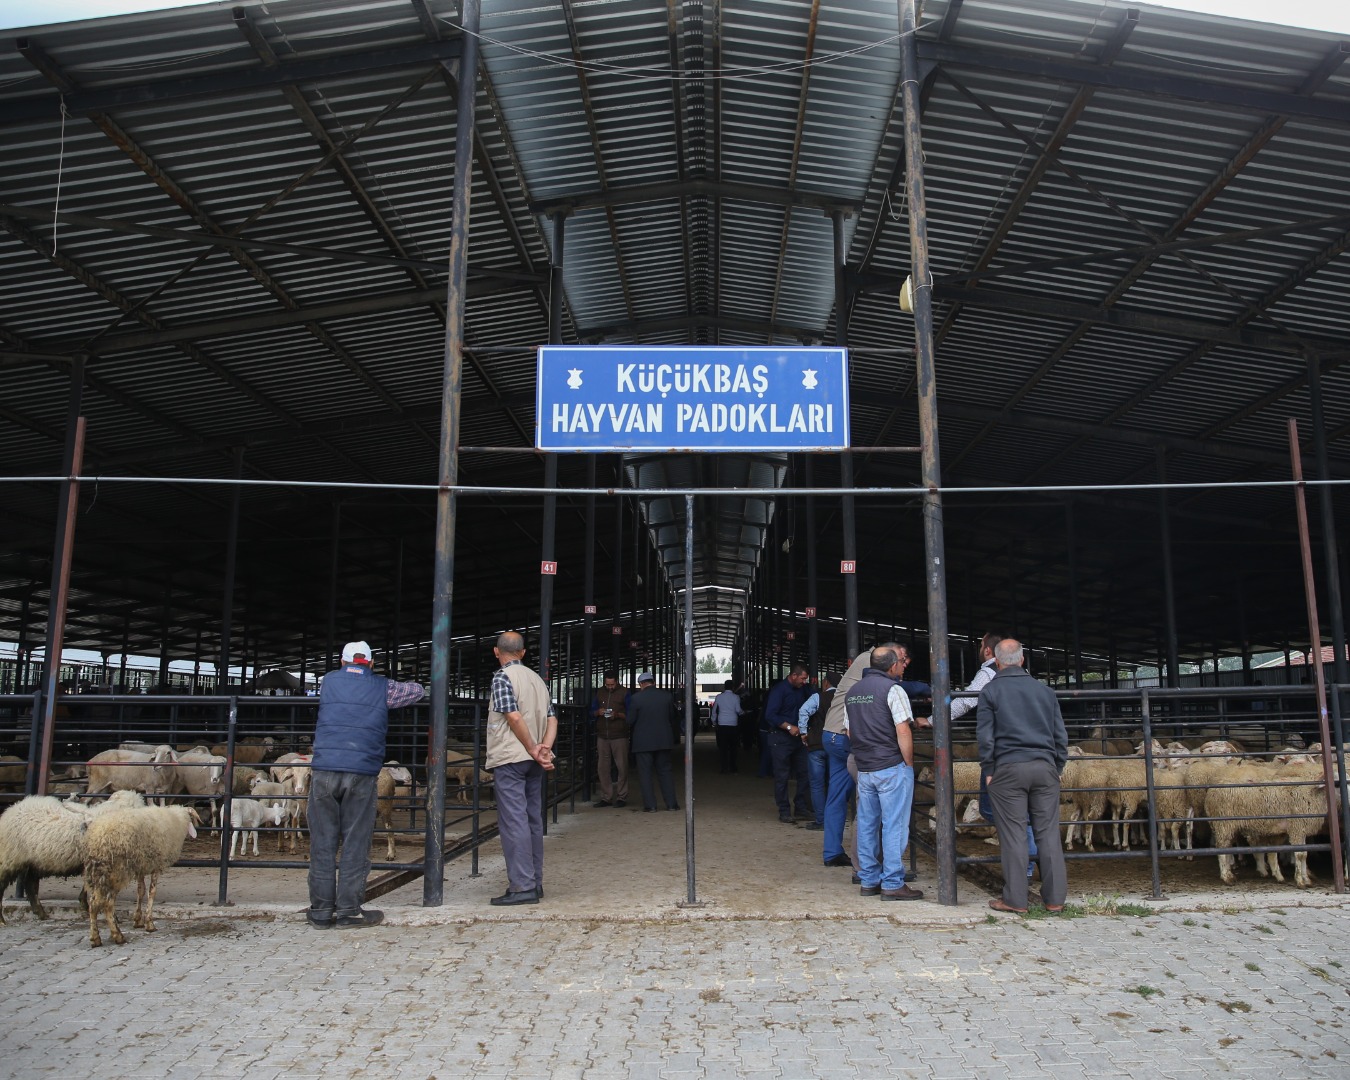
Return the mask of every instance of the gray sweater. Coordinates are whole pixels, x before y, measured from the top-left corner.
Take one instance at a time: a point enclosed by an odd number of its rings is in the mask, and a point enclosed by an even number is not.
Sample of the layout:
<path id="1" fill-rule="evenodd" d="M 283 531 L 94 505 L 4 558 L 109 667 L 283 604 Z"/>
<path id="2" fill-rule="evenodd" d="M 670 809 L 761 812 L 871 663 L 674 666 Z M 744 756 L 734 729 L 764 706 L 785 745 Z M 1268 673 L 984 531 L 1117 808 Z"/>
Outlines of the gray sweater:
<path id="1" fill-rule="evenodd" d="M 988 771 L 1001 764 L 1024 761 L 1045 760 L 1061 771 L 1067 759 L 1067 735 L 1058 701 L 1052 689 L 1035 679 L 1020 666 L 1002 668 L 981 690 L 977 708 L 977 738 L 981 768 Z"/>

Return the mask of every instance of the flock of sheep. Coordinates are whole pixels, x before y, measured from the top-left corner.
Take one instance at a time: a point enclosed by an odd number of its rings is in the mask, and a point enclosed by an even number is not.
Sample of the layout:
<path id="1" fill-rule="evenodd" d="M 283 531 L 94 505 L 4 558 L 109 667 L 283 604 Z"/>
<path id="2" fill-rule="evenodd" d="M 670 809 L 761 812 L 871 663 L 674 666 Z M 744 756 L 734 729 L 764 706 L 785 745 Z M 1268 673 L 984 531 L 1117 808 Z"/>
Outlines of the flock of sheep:
<path id="1" fill-rule="evenodd" d="M 1251 847 L 1300 846 L 1325 830 L 1328 806 L 1320 743 L 1304 748 L 1286 747 L 1270 756 L 1251 755 L 1233 739 L 1152 742 L 1154 802 L 1160 850 L 1192 851 L 1196 820 L 1208 823 L 1214 848 L 1235 847 L 1239 841 Z M 1061 778 L 1061 817 L 1066 851 L 1080 841 L 1088 851 L 1094 851 L 1094 833 L 1100 828 L 1107 833 L 1105 841 L 1118 850 L 1130 850 L 1133 832 L 1147 823 L 1136 815 L 1147 814 L 1148 782 L 1143 742 L 1118 746 L 1097 741 L 1071 747 Z M 953 760 L 953 785 L 957 820 L 968 826 L 978 823 L 979 761 Z M 1258 873 L 1284 883 L 1276 851 L 1254 854 Z M 1292 852 L 1295 885 L 1304 889 L 1312 884 L 1305 851 Z M 1221 881 L 1234 884 L 1237 855 L 1218 855 Z M 933 783 L 930 768 L 920 775 L 921 782 Z"/>
<path id="2" fill-rule="evenodd" d="M 102 945 L 98 922 L 101 914 L 115 944 L 126 942 L 115 916 L 115 899 L 133 880 L 138 884 L 134 926 L 154 932 L 153 902 L 160 873 L 178 861 L 184 844 L 204 821 L 192 803 L 208 800 L 210 824 L 218 826 L 225 792 L 226 746 L 195 745 L 179 751 L 168 745 L 126 745 L 102 752 L 88 761 L 85 791 L 71 791 L 73 780 L 59 782 L 70 797 L 28 796 L 0 814 L 0 902 L 10 885 L 21 884 L 34 917 L 45 920 L 49 915 L 37 896 L 41 878 L 83 875 L 84 887 L 79 897 L 89 916 L 91 946 Z M 277 851 L 288 843 L 292 855 L 299 850 L 310 778 L 310 754 L 287 753 L 267 762 L 275 744 L 269 737 L 236 743 L 229 816 L 231 834 L 227 857 L 246 856 L 250 839 L 257 856 L 259 829 L 279 826 Z M 395 857 L 394 814 L 396 799 L 413 781 L 409 770 L 389 761 L 378 776 L 377 816 L 384 826 L 388 861 Z M 162 805 L 170 798 L 186 799 L 177 805 Z M 4 763 L 0 768 L 27 768 Z"/>

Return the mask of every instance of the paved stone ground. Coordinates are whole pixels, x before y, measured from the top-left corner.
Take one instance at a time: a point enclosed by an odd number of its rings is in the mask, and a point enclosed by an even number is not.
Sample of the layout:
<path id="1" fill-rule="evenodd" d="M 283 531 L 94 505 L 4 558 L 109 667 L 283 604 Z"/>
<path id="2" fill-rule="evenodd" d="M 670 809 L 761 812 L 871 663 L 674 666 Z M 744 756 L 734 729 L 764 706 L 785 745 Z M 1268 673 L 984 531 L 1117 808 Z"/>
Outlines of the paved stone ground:
<path id="1" fill-rule="evenodd" d="M 294 917 L 165 919 L 154 936 L 135 931 L 128 946 L 91 950 L 70 919 L 21 920 L 4 930 L 0 969 L 0 1072 L 9 1077 L 84 1076 L 302 1078 L 317 1077 L 649 1078 L 1058 1077 L 1350 1077 L 1350 910 L 1287 909 L 1031 920 L 993 916 L 964 927 L 915 928 L 896 916 L 820 921 L 581 922 L 538 919 L 406 925 L 343 932 L 310 930 Z"/>

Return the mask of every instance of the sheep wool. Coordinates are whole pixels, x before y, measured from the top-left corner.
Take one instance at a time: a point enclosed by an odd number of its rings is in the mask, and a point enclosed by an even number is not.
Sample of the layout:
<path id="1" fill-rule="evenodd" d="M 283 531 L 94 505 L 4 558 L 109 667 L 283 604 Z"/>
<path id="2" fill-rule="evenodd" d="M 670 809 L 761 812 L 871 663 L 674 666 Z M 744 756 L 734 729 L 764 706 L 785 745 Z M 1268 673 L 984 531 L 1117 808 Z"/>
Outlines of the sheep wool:
<path id="1" fill-rule="evenodd" d="M 85 842 L 84 881 L 89 896 L 90 944 L 96 948 L 102 944 L 98 926 L 99 914 L 105 917 L 112 939 L 118 945 L 126 942 L 116 920 L 115 904 L 118 893 L 134 879 L 138 884 L 137 905 L 133 925 L 154 932 L 153 905 L 159 874 L 179 859 L 185 839 L 196 836 L 194 824 L 197 814 L 188 807 L 172 806 L 110 812 L 90 823 Z"/>
<path id="2" fill-rule="evenodd" d="M 80 873 L 84 863 L 86 827 L 97 817 L 113 811 L 144 807 L 144 799 L 135 791 L 118 791 L 106 800 L 93 805 L 46 796 L 30 796 L 18 802 L 0 817 L 0 901 L 8 887 L 17 880 L 23 884 L 32 913 L 39 919 L 48 919 L 48 913 L 38 900 L 38 883 L 44 877 L 67 877 Z M 3 910 L 0 905 L 0 923 L 4 923 Z"/>

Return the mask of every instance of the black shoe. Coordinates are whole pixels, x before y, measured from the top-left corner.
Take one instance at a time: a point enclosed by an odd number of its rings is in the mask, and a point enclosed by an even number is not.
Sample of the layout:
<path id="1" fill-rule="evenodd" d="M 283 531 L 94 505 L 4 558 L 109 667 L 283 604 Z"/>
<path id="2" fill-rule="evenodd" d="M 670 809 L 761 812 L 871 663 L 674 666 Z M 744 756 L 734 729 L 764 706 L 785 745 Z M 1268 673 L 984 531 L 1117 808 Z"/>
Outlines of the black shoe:
<path id="1" fill-rule="evenodd" d="M 855 872 L 851 877 L 852 884 L 859 885 L 861 884 L 861 877 Z"/>
<path id="2" fill-rule="evenodd" d="M 612 805 L 616 808 L 624 808 L 627 804 L 625 800 L 619 799 L 621 800 L 615 800 Z"/>
<path id="3" fill-rule="evenodd" d="M 370 909 L 366 909 L 351 915 L 337 917 L 334 921 L 335 926 L 339 929 L 359 928 L 377 925 L 383 922 L 384 916 L 382 911 Z"/>
<path id="4" fill-rule="evenodd" d="M 804 827 L 806 830 L 813 831 L 824 831 L 824 824 L 813 821 L 809 821 Z"/>
<path id="5" fill-rule="evenodd" d="M 513 892 L 509 890 L 502 895 L 490 898 L 490 904 L 494 906 L 511 906 L 525 904 L 537 904 L 539 900 L 538 892 L 535 888 Z"/>
<path id="6" fill-rule="evenodd" d="M 922 899 L 924 894 L 921 890 L 911 888 L 907 884 L 896 890 L 881 890 L 880 899 L 884 901 L 905 901 Z"/>
<path id="7" fill-rule="evenodd" d="M 644 807 L 643 812 L 646 813 L 650 813 L 657 812 L 657 807 Z"/>
<path id="8" fill-rule="evenodd" d="M 312 928 L 325 930 L 334 928 L 335 920 L 331 912 L 316 915 L 312 910 L 306 913 L 307 921 Z"/>
<path id="9" fill-rule="evenodd" d="M 860 895 L 865 896 L 878 896 L 881 891 L 879 883 L 878 885 L 870 886 L 863 885 L 860 889 Z"/>
<path id="10" fill-rule="evenodd" d="M 680 809 L 680 807 L 677 803 L 666 807 L 667 811 L 676 811 Z"/>
<path id="11" fill-rule="evenodd" d="M 791 824 L 795 824 L 795 819 L 789 814 L 779 814 L 779 821 L 782 823 Z"/>
<path id="12" fill-rule="evenodd" d="M 606 800 L 598 800 L 591 805 L 595 808 L 600 808 L 609 807 L 614 804 Z"/>
<path id="13" fill-rule="evenodd" d="M 852 862 L 847 855 L 841 853 L 824 860 L 824 865 L 828 867 L 837 867 L 852 866 Z"/>
<path id="14" fill-rule="evenodd" d="M 538 886 L 535 890 L 537 898 L 542 901 L 544 898 L 544 891 L 542 886 Z"/>

